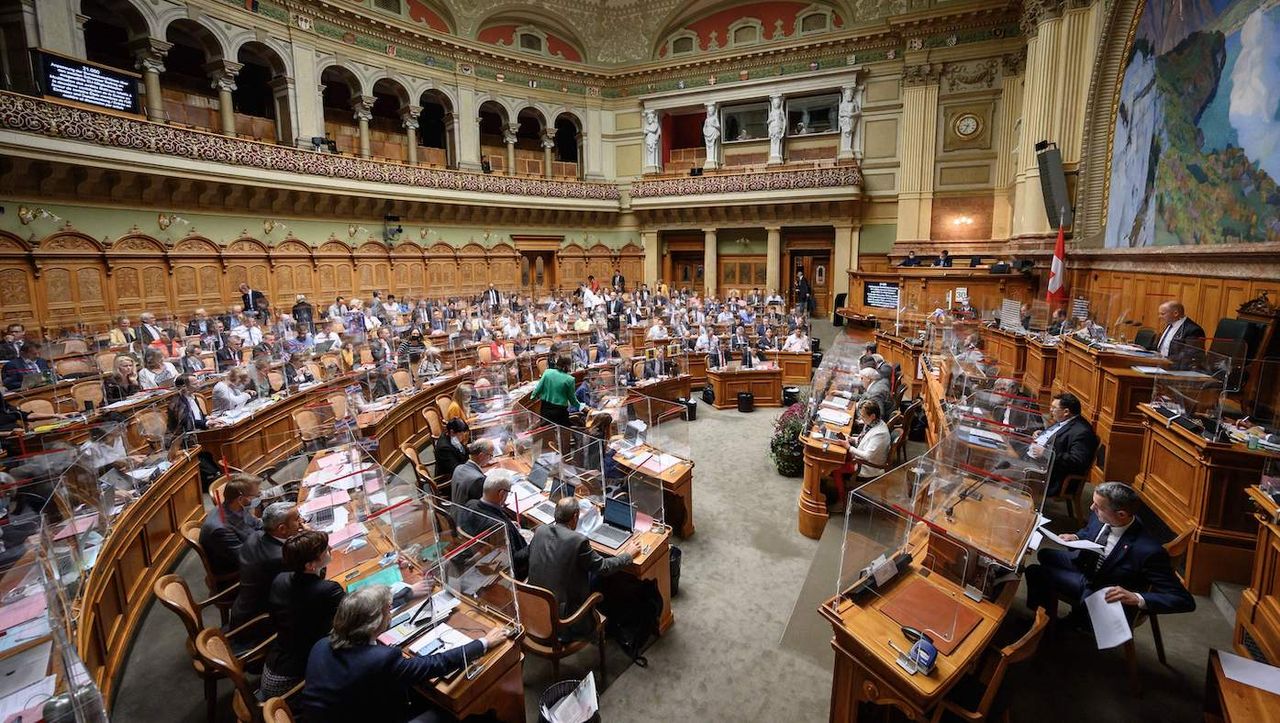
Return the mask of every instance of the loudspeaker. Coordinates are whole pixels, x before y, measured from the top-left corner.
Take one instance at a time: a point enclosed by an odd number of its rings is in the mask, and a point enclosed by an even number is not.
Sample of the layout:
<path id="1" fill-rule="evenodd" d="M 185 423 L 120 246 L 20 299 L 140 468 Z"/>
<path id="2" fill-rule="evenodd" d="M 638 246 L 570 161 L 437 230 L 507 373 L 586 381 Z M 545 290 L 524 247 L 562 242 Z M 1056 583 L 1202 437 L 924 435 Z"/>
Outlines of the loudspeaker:
<path id="1" fill-rule="evenodd" d="M 692 176 L 703 176 L 703 169 L 700 167 L 690 168 L 689 175 Z"/>
<path id="2" fill-rule="evenodd" d="M 1068 194 L 1066 180 L 1062 165 L 1061 153 L 1054 143 L 1041 141 L 1036 144 L 1036 151 L 1043 197 L 1048 221 L 1051 227 L 1056 230 L 1061 226 L 1072 226 L 1073 215 Z"/>

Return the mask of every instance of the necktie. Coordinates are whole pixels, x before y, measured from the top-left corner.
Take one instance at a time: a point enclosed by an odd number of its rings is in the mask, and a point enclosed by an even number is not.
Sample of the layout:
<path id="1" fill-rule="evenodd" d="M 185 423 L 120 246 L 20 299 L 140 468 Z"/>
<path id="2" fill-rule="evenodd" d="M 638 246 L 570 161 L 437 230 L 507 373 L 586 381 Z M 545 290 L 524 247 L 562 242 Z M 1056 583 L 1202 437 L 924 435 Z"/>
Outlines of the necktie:
<path id="1" fill-rule="evenodd" d="M 1104 550 L 1089 555 L 1083 562 L 1084 571 L 1086 575 L 1091 575 L 1096 572 L 1105 554 L 1105 547 L 1110 535 L 1111 529 L 1109 525 L 1103 524 L 1099 534 L 1095 540 L 1096 543 L 1103 546 Z"/>

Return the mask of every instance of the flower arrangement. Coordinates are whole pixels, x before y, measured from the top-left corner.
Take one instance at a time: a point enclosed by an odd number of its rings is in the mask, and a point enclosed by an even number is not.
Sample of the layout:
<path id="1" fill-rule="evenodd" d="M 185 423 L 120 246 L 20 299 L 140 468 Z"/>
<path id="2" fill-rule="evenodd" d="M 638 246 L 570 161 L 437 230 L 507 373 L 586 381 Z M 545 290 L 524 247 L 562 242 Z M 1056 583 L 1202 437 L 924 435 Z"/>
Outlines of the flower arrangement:
<path id="1" fill-rule="evenodd" d="M 787 407 L 775 421 L 774 429 L 770 442 L 770 457 L 773 461 L 779 474 L 789 477 L 800 477 L 803 472 L 803 447 L 799 436 L 805 431 L 806 415 L 806 403 L 802 400 Z"/>

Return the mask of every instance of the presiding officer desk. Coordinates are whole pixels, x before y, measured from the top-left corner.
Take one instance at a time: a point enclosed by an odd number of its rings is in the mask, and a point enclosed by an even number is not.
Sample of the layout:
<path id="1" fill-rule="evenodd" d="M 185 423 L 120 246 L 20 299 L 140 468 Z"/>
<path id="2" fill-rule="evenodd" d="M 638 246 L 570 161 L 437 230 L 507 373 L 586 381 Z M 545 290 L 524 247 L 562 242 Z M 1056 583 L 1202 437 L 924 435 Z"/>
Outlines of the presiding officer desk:
<path id="1" fill-rule="evenodd" d="M 714 392 L 714 406 L 718 409 L 736 408 L 738 394 L 745 391 L 753 394 L 755 407 L 775 407 L 782 406 L 782 370 L 775 365 L 765 367 L 763 362 L 758 362 L 759 366 L 749 369 L 742 368 L 739 362 L 733 362 L 727 367 L 707 369 L 707 379 Z"/>

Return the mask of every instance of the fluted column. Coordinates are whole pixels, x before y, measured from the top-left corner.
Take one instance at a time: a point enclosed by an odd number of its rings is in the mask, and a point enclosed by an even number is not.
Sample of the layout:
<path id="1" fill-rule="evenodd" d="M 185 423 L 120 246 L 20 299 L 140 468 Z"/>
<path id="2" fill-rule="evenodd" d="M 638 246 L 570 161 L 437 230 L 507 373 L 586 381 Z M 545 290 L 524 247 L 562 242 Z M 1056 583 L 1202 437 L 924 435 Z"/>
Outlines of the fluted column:
<path id="1" fill-rule="evenodd" d="M 419 116 L 423 110 L 420 106 L 408 105 L 401 108 L 400 113 L 402 123 L 406 133 L 407 143 L 407 158 L 410 165 L 418 165 L 418 144 L 417 131 L 419 127 Z"/>
<path id="2" fill-rule="evenodd" d="M 232 93 L 236 88 L 235 80 L 243 65 L 239 63 L 225 60 L 218 60 L 205 65 L 204 68 L 211 82 L 211 87 L 218 92 L 221 134 L 234 137 L 236 133 L 234 110 Z"/>
<path id="3" fill-rule="evenodd" d="M 781 279 L 781 226 L 766 226 L 767 240 L 766 279 L 767 293 L 779 290 Z"/>
<path id="4" fill-rule="evenodd" d="M 936 150 L 939 80 L 943 65 L 935 63 L 909 66 L 905 69 L 904 77 L 897 235 L 898 239 L 921 240 L 930 238 L 931 211 L 934 186 L 934 169 Z"/>
<path id="5" fill-rule="evenodd" d="M 658 230 L 644 230 L 640 232 L 641 244 L 644 251 L 644 257 L 643 282 L 652 285 L 656 284 L 660 274 L 659 269 L 661 254 Z M 629 281 L 632 287 L 639 286 L 637 281 Z"/>
<path id="6" fill-rule="evenodd" d="M 168 41 L 152 38 L 142 38 L 130 44 L 135 60 L 135 67 L 142 72 L 147 115 L 148 119 L 157 122 L 166 122 L 167 118 L 164 109 L 160 80 L 160 74 L 165 71 L 164 60 L 172 46 Z"/>
<path id="7" fill-rule="evenodd" d="M 543 164 L 544 178 L 549 179 L 553 177 L 553 168 L 555 140 L 554 129 L 544 129 L 541 138 L 541 145 L 544 155 Z"/>
<path id="8" fill-rule="evenodd" d="M 1063 57 L 1064 50 L 1060 43 L 1062 24 L 1062 0 L 1048 0 L 1040 3 L 1029 5 L 1023 19 L 1023 28 L 1028 35 L 1027 58 L 1022 106 L 1022 131 L 1019 143 L 1018 166 L 1012 236 L 1048 236 L 1051 232 L 1044 208 L 1035 144 L 1045 140 L 1061 144 L 1059 115 L 1066 100 L 1061 97 L 1061 74 L 1059 70 L 1063 65 L 1081 61 Z"/>
<path id="9" fill-rule="evenodd" d="M 506 148 L 506 175 L 515 175 L 516 171 L 516 149 L 517 135 L 519 127 L 518 124 L 509 124 L 503 127 L 503 138 Z"/>
<path id="10" fill-rule="evenodd" d="M 1018 164 L 1018 156 L 1027 150 L 1019 146 L 1023 91 L 1023 73 L 1025 66 L 1025 53 L 1016 53 L 1004 57 L 1000 101 L 1000 113 L 994 140 L 997 155 L 994 174 L 993 211 L 991 238 L 996 239 L 1006 239 L 1012 235 L 1013 219 L 1014 186 Z"/>
<path id="11" fill-rule="evenodd" d="M 369 129 L 369 122 L 372 117 L 372 110 L 375 100 L 373 96 L 356 96 L 351 103 L 354 117 L 358 124 L 359 146 L 359 155 L 363 158 L 371 158 L 371 151 Z"/>
<path id="12" fill-rule="evenodd" d="M 707 227 L 704 231 L 704 287 L 706 296 L 711 296 L 716 293 L 718 280 L 717 271 L 717 229 Z"/>

